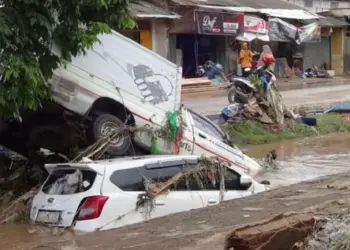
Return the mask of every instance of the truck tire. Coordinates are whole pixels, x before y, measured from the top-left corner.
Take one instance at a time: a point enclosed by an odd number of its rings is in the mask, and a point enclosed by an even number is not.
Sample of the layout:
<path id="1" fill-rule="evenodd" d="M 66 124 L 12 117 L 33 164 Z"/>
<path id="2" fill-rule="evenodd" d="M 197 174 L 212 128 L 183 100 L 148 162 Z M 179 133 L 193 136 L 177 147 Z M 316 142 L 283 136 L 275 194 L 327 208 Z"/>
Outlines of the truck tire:
<path id="1" fill-rule="evenodd" d="M 58 124 L 53 124 L 39 125 L 31 129 L 29 133 L 28 138 L 29 147 L 38 149 L 43 148 L 47 149 L 53 152 L 65 152 L 69 149 L 70 139 L 70 135 L 69 128 L 65 124 L 61 124 L 57 123 Z"/>
<path id="2" fill-rule="evenodd" d="M 125 126 L 123 122 L 117 117 L 110 114 L 104 114 L 99 116 L 94 120 L 93 125 L 93 134 L 94 142 L 105 136 L 109 133 L 115 129 L 121 128 Z M 106 151 L 109 155 L 114 156 L 119 156 L 126 155 L 130 147 L 132 142 L 130 137 L 129 132 L 126 131 L 115 138 L 109 145 Z"/>

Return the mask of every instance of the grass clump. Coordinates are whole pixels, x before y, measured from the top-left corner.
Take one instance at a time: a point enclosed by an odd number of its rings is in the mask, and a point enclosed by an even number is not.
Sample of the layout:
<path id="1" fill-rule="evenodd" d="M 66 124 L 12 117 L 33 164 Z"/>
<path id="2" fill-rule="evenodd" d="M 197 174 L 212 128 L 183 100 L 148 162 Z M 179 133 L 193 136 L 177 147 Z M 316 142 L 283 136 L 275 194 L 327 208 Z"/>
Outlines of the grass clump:
<path id="1" fill-rule="evenodd" d="M 331 248 L 331 250 L 350 250 L 350 235 L 349 233 L 345 233 L 347 234 L 343 234 L 336 242 L 334 242 Z"/>
<path id="2" fill-rule="evenodd" d="M 291 139 L 314 136 L 321 135 L 338 132 L 350 132 L 350 121 L 344 121 L 339 114 L 324 114 L 315 116 L 317 119 L 317 124 L 316 128 L 317 132 L 312 128 L 300 122 L 297 122 L 286 125 L 286 127 L 283 131 L 279 132 L 273 132 L 269 130 L 262 124 L 257 121 L 253 120 L 246 120 L 238 121 L 234 123 L 226 125 L 225 129 L 229 134 L 233 143 L 240 144 L 248 144 L 257 145 L 282 140 Z"/>

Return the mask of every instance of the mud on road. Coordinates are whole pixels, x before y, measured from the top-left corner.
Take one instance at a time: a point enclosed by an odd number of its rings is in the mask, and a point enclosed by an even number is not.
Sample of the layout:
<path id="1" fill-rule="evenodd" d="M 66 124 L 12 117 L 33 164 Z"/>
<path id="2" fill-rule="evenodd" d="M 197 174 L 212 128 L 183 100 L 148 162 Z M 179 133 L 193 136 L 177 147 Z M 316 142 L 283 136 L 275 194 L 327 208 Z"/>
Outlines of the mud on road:
<path id="1" fill-rule="evenodd" d="M 203 250 L 210 249 L 223 249 L 225 236 L 237 225 L 248 223 L 267 218 L 274 215 L 291 211 L 300 211 L 306 209 L 316 215 L 328 215 L 349 209 L 350 199 L 350 172 L 321 178 L 317 180 L 297 184 L 287 187 L 283 187 L 260 194 L 251 196 L 247 198 L 234 200 L 204 209 L 186 212 L 115 230 L 78 235 L 66 230 L 60 235 L 53 235 L 52 230 L 26 225 L 10 225 L 0 228 L 0 249 L 18 250 L 23 249 L 38 249 L 42 250 L 75 249 L 97 250 L 126 249 L 150 250 L 199 249 Z"/>

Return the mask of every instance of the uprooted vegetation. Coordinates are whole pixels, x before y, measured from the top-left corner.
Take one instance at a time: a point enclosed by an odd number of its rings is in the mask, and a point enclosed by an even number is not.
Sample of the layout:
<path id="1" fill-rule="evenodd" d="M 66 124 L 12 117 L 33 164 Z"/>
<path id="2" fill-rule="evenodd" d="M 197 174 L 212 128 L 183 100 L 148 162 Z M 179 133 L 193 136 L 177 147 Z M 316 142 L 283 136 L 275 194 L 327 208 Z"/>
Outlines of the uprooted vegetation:
<path id="1" fill-rule="evenodd" d="M 339 132 L 350 132 L 350 122 L 342 119 L 341 115 L 335 114 L 324 114 L 315 116 L 317 119 L 317 126 L 313 128 L 302 123 L 285 123 L 284 129 L 280 131 L 273 131 L 268 127 L 257 121 L 253 120 L 243 120 L 234 122 L 234 123 L 225 125 L 225 128 L 228 132 L 234 143 L 239 144 L 251 144 L 255 145 L 282 140 L 293 139 L 312 136 L 322 135 Z"/>

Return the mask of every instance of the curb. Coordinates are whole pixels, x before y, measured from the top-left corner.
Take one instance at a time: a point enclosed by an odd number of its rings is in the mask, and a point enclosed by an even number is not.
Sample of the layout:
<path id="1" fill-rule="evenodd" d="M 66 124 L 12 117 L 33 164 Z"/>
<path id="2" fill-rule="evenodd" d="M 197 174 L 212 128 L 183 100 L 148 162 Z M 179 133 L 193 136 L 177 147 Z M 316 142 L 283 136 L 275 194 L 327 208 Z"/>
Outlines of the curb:
<path id="1" fill-rule="evenodd" d="M 293 79 L 289 82 L 276 82 L 279 91 L 283 91 L 301 89 L 322 87 L 347 85 L 350 84 L 350 79 L 338 78 L 333 79 L 325 79 L 318 81 L 313 81 L 293 82 Z M 187 87 L 182 87 L 181 94 L 184 95 L 190 95 L 197 94 L 195 95 L 201 94 L 210 95 L 214 97 L 222 96 L 226 94 L 227 90 L 220 88 L 220 84 L 216 85 L 211 85 L 201 86 L 193 87 L 195 86 Z"/>

